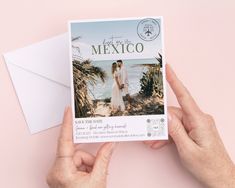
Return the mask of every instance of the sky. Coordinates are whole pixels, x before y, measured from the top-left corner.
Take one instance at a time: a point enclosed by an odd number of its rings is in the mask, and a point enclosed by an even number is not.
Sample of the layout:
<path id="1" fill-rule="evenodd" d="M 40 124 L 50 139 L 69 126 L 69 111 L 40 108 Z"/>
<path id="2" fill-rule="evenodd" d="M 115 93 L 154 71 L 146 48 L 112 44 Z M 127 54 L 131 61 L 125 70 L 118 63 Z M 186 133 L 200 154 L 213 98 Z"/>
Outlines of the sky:
<path id="1" fill-rule="evenodd" d="M 160 28 L 160 33 L 156 39 L 151 41 L 145 41 L 139 37 L 138 32 L 144 30 L 138 29 L 137 30 L 139 22 L 144 19 L 140 19 L 124 20 L 99 21 L 95 22 L 96 21 L 84 22 L 74 22 L 70 23 L 71 25 L 71 36 L 72 38 L 80 36 L 81 37 L 79 40 L 72 42 L 72 46 L 78 46 L 84 59 L 101 60 L 124 59 L 152 58 L 156 56 L 157 52 L 161 52 L 163 47 L 162 46 L 162 31 Z M 104 40 L 106 41 L 110 41 L 112 37 L 115 37 L 114 42 L 117 40 L 123 41 L 127 40 L 135 44 L 140 43 L 144 44 L 144 51 L 141 53 L 133 52 L 135 53 L 114 54 L 106 55 L 91 55 L 91 45 L 102 45 Z M 161 19 L 155 19 L 159 24 L 161 28 Z"/>

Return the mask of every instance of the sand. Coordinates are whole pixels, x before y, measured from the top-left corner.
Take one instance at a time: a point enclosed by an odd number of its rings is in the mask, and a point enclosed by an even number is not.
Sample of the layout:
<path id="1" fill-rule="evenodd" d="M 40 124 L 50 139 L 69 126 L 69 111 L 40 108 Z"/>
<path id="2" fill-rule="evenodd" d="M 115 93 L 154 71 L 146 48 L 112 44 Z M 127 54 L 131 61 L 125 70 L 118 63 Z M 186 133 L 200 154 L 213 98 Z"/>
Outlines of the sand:
<path id="1" fill-rule="evenodd" d="M 163 114 L 164 112 L 164 104 L 163 99 L 158 97 L 159 96 L 151 97 L 144 97 L 139 94 L 137 94 L 131 96 L 131 104 L 124 98 L 125 107 L 126 107 L 125 111 L 120 111 L 112 112 L 111 110 L 110 99 L 100 100 L 93 101 L 94 112 L 93 117 L 101 117 L 120 116 L 140 115 L 155 114 Z"/>

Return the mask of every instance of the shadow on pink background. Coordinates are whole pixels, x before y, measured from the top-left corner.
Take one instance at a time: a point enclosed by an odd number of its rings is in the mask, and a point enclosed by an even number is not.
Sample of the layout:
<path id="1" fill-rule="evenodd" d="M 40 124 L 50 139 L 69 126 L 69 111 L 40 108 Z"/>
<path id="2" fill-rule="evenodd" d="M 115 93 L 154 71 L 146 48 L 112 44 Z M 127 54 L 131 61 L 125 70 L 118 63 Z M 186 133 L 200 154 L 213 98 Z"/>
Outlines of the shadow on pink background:
<path id="1" fill-rule="evenodd" d="M 93 18 L 108 18 L 150 16 L 163 16 L 165 25 L 165 49 L 167 62 L 172 65 L 204 111 L 211 114 L 215 117 L 217 125 L 225 145 L 235 162 L 235 139 L 234 135 L 235 129 L 234 117 L 235 97 L 235 46 L 235 1 L 231 0 L 222 1 L 216 0 L 200 0 L 196 1 L 190 0 L 183 0 L 173 1 L 167 0 L 161 1 L 155 0 L 118 0 L 104 0 L 96 1 L 88 0 L 84 1 L 78 0 L 67 1 L 63 0 L 57 1 L 53 0 L 49 1 L 43 0 L 39 1 L 25 0 L 16 1 L 10 0 L 0 0 L 0 54 L 37 42 L 67 31 L 67 21 L 72 19 Z M 57 138 L 59 131 L 58 127 L 34 135 L 30 135 L 4 62 L 1 56 L 0 63 L 0 176 L 0 187 L 42 188 L 47 186 L 45 182 L 45 176 L 54 159 Z M 201 188 L 202 187 L 181 165 L 174 145 L 168 146 L 155 152 L 139 142 L 120 143 L 111 161 L 108 183 L 109 188 L 128 188 L 132 187 L 139 188 L 146 187 L 150 188 L 159 187 Z M 177 104 L 172 92 L 168 90 L 168 102 L 171 106 Z M 97 144 L 83 145 L 86 150 L 96 152 Z"/>

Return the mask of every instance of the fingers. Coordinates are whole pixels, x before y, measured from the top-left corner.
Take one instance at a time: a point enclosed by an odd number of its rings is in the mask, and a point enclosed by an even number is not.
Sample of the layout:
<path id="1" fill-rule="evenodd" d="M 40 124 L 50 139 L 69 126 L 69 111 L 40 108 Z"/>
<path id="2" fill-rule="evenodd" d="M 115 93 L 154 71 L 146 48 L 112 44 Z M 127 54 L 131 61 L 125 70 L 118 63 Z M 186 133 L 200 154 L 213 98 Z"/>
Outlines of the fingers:
<path id="1" fill-rule="evenodd" d="M 95 163 L 93 169 L 92 174 L 94 178 L 98 180 L 106 178 L 108 172 L 108 168 L 111 157 L 116 144 L 117 143 L 105 143 L 99 150 L 97 154 Z"/>
<path id="2" fill-rule="evenodd" d="M 91 154 L 81 150 L 77 150 L 79 151 L 76 151 L 73 157 L 73 160 L 75 165 L 80 172 L 82 171 L 85 172 L 90 173 L 92 170 L 93 166 L 95 162 L 95 157 Z"/>
<path id="3" fill-rule="evenodd" d="M 169 144 L 170 141 L 168 140 L 157 140 L 159 141 L 155 141 L 149 145 L 152 149 L 159 149 L 163 147 L 168 144 Z"/>
<path id="4" fill-rule="evenodd" d="M 67 140 L 72 141 L 72 114 L 71 109 L 70 107 L 66 107 L 64 113 L 63 121 L 60 134 L 60 138 L 64 140 Z"/>
<path id="5" fill-rule="evenodd" d="M 146 141 L 148 140 L 142 142 L 144 143 L 144 144 L 150 147 L 156 142 L 158 142 L 156 140 Z"/>
<path id="6" fill-rule="evenodd" d="M 168 107 L 168 113 L 169 111 L 175 114 L 179 120 L 182 120 L 183 116 L 183 113 L 181 109 L 177 107 L 171 106 Z"/>
<path id="7" fill-rule="evenodd" d="M 194 142 L 191 140 L 186 131 L 183 125 L 176 115 L 173 113 L 169 111 L 168 114 L 168 121 L 169 133 L 173 140 L 176 145 L 177 148 L 179 152 L 183 150 L 188 148 L 193 147 Z"/>
<path id="8" fill-rule="evenodd" d="M 75 152 L 74 156 L 73 160 L 74 158 L 74 162 L 77 167 L 81 166 L 82 165 L 93 166 L 95 162 L 95 157 L 91 154 L 81 150 L 79 150 Z"/>
<path id="9" fill-rule="evenodd" d="M 189 115 L 193 115 L 197 114 L 201 112 L 199 108 L 195 102 L 193 98 L 183 84 L 178 78 L 170 66 L 167 63 L 166 68 L 166 74 L 167 80 L 176 96 L 179 103 L 185 113 Z"/>
<path id="10" fill-rule="evenodd" d="M 163 147 L 169 143 L 170 142 L 165 140 L 163 141 L 157 141 L 156 143 L 152 144 L 151 148 L 155 149 L 159 149 Z"/>
<path id="11" fill-rule="evenodd" d="M 65 110 L 64 114 L 63 123 L 62 123 L 60 135 L 58 140 L 57 157 L 72 157 L 74 152 L 74 147 L 72 135 L 72 114 L 70 106 L 69 108 L 68 106 Z"/>

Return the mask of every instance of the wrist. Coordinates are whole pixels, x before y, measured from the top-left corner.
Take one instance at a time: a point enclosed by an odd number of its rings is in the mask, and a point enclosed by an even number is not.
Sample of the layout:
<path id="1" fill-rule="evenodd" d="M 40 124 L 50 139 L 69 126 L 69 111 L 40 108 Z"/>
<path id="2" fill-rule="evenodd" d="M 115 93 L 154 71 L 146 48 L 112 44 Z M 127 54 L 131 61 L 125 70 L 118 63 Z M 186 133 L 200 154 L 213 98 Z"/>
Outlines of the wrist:
<path id="1" fill-rule="evenodd" d="M 229 188 L 235 188 L 235 166 L 232 162 L 229 172 L 228 170 L 228 175 L 229 176 L 225 177 L 225 181 L 227 182 L 227 184 L 225 183 L 225 185 L 228 185 L 224 187 Z"/>
<path id="2" fill-rule="evenodd" d="M 231 179 L 230 182 L 231 180 L 230 187 L 231 187 L 235 188 L 235 166 L 233 163 L 231 173 Z"/>
<path id="3" fill-rule="evenodd" d="M 221 178 L 218 178 L 216 183 L 212 186 L 210 187 L 213 188 L 235 188 L 235 165 L 232 163 L 229 167 L 225 169 L 225 172 L 219 177 Z"/>

